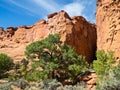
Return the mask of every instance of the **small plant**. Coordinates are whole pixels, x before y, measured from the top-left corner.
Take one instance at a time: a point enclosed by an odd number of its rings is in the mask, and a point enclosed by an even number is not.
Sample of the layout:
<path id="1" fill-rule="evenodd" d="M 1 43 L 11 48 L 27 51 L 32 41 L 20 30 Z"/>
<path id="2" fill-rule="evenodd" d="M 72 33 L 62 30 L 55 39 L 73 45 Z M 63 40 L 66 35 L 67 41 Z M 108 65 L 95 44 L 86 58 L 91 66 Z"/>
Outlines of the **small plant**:
<path id="1" fill-rule="evenodd" d="M 0 56 L 0 76 L 1 76 L 6 72 L 12 68 L 14 64 L 13 65 L 13 60 L 8 56 L 5 54 L 1 53 Z"/>
<path id="2" fill-rule="evenodd" d="M 96 73 L 98 77 L 97 81 L 96 90 L 120 90 L 120 72 L 119 74 L 120 68 L 120 62 L 118 66 L 113 66 L 115 60 L 114 60 L 113 56 L 113 52 L 104 53 L 106 52 L 104 51 L 98 51 L 97 54 L 97 60 L 93 62 L 93 67 L 96 72 Z"/>
<path id="3" fill-rule="evenodd" d="M 53 79 L 49 80 L 46 80 L 42 82 L 41 82 L 39 86 L 40 86 L 40 90 L 57 90 L 58 87 L 62 86 L 62 84 L 56 80 L 55 79 L 51 80 Z M 62 90 L 62 89 L 61 88 L 61 90 Z"/>
<path id="4" fill-rule="evenodd" d="M 120 72 L 119 74 L 120 68 L 120 62 L 118 66 L 114 66 L 112 69 L 110 69 L 108 74 L 105 79 L 99 79 L 99 82 L 96 87 L 96 90 L 120 90 Z"/>
<path id="5" fill-rule="evenodd" d="M 28 71 L 28 67 L 29 61 L 23 58 L 21 61 L 22 66 L 21 64 L 21 70 L 20 70 L 22 77 L 26 78 L 24 77 L 26 76 Z"/>
<path id="6" fill-rule="evenodd" d="M 9 81 L 17 80 L 22 78 L 26 79 L 27 72 L 30 70 L 28 70 L 29 68 L 28 67 L 29 61 L 23 58 L 21 61 L 22 62 L 19 62 L 15 63 L 12 71 L 10 72 L 9 73 L 9 78 L 8 76 Z"/>
<path id="7" fill-rule="evenodd" d="M 97 59 L 98 60 L 94 60 L 93 64 L 93 68 L 98 76 L 102 76 L 102 77 L 108 74 L 109 71 L 112 67 L 113 62 L 114 64 L 113 52 L 109 51 L 111 52 L 105 53 L 105 51 L 101 50 L 102 51 L 98 51 L 96 55 Z"/>
<path id="8" fill-rule="evenodd" d="M 75 85 L 67 85 L 63 86 L 62 83 L 58 82 L 58 81 L 54 79 L 52 80 L 46 80 L 41 83 L 40 83 L 39 87 L 40 85 L 40 90 L 85 90 L 85 84 L 83 83 L 79 83 Z"/>

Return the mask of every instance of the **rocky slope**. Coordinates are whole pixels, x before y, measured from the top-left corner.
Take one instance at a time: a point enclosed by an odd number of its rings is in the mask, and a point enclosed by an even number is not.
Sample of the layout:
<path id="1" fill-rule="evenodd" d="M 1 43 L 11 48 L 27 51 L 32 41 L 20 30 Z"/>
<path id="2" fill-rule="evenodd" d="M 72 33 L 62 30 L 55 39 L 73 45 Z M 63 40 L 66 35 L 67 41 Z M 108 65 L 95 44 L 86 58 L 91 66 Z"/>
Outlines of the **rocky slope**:
<path id="1" fill-rule="evenodd" d="M 103 48 L 103 50 L 107 51 L 111 50 L 115 52 L 115 56 L 116 58 L 120 58 L 120 0 L 98 0 L 97 3 L 96 19 L 97 31 L 97 48 L 98 50 L 102 50 Z"/>
<path id="2" fill-rule="evenodd" d="M 86 60 L 89 62 L 91 62 L 93 60 L 96 48 L 96 26 L 87 21 L 81 16 L 76 16 L 71 18 L 66 12 L 62 11 L 58 13 L 55 13 L 48 15 L 48 20 L 42 20 L 38 22 L 31 26 L 21 26 L 16 28 L 12 27 L 8 27 L 6 31 L 4 31 L 1 27 L 0 30 L 0 52 L 5 53 L 9 55 L 16 61 L 21 60 L 23 57 L 24 59 L 24 52 L 26 45 L 27 45 L 32 42 L 43 39 L 49 35 L 49 34 L 53 34 L 57 33 L 61 35 L 61 39 L 63 42 L 73 46 L 79 55 L 80 54 L 86 56 Z"/>

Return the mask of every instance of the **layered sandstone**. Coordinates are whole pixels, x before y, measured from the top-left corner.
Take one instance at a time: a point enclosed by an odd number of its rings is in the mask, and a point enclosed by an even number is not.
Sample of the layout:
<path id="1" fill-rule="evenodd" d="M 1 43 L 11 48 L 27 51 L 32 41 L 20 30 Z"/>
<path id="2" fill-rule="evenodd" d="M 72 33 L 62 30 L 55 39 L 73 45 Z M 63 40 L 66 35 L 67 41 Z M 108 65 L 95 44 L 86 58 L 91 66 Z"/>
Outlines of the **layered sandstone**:
<path id="1" fill-rule="evenodd" d="M 55 13 L 48 15 L 48 20 L 42 20 L 38 22 L 31 26 L 21 26 L 17 28 L 10 27 L 5 31 L 3 31 L 2 27 L 0 30 L 0 37 L 2 37 L 0 45 L 0 52 L 6 53 L 16 60 L 20 60 L 20 59 L 24 58 L 24 53 L 26 45 L 27 45 L 32 42 L 39 40 L 41 40 L 45 38 L 50 34 L 54 34 L 56 33 L 61 35 L 61 39 L 63 42 L 73 46 L 77 52 L 77 53 L 82 55 L 85 56 L 87 61 L 90 62 L 93 60 L 96 48 L 96 26 L 93 24 L 92 24 L 86 20 L 81 16 L 76 16 L 72 18 L 70 17 L 69 16 L 66 12 L 62 11 L 58 13 Z"/>
<path id="2" fill-rule="evenodd" d="M 115 56 L 116 58 L 120 58 L 120 0 L 98 0 L 97 3 L 96 19 L 97 31 L 97 49 L 100 50 L 110 51 L 111 50 L 115 52 Z"/>

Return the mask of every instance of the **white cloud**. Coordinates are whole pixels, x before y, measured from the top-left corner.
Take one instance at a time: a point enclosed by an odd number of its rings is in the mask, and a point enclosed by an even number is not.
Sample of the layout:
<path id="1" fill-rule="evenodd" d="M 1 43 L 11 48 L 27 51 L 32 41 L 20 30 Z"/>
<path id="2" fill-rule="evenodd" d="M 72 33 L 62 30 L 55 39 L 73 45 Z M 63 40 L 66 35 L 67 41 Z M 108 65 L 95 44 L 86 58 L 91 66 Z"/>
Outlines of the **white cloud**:
<path id="1" fill-rule="evenodd" d="M 76 0 L 72 3 L 66 4 L 67 5 L 62 5 L 62 6 L 57 3 L 53 0 L 49 1 L 50 0 L 35 0 L 31 1 L 33 2 L 37 5 L 43 8 L 49 13 L 50 13 L 58 11 L 63 10 L 67 11 L 70 16 L 80 15 L 84 15 L 82 13 L 85 7 L 80 3 L 77 1 Z"/>
<path id="2" fill-rule="evenodd" d="M 25 5 L 22 4 L 14 0 L 9 0 L 9 2 L 19 7 L 28 11 L 29 13 L 28 14 L 32 13 L 30 14 L 33 15 L 31 14 L 40 15 L 41 13 L 42 12 L 38 12 L 38 8 L 42 8 L 46 10 L 46 13 L 52 13 L 58 11 L 63 10 L 67 11 L 70 16 L 78 15 L 82 15 L 82 13 L 85 7 L 81 4 L 79 2 L 75 1 L 72 3 L 71 3 L 61 6 L 53 0 L 49 1 L 50 0 L 31 0 L 26 2 L 29 2 Z M 33 7 L 35 6 L 31 6 L 27 5 L 30 4 L 31 3 L 35 4 L 37 8 Z"/>
<path id="3" fill-rule="evenodd" d="M 81 4 L 77 2 L 73 2 L 75 3 L 71 3 L 64 6 L 63 9 L 64 10 L 68 12 L 70 16 L 82 15 L 82 13 L 85 7 Z"/>
<path id="4" fill-rule="evenodd" d="M 7 2 L 10 3 L 11 3 L 18 7 L 23 9 L 27 11 L 25 12 L 29 15 L 34 16 L 39 15 L 41 14 L 37 13 L 35 9 L 32 9 L 32 7 L 30 7 L 26 5 L 26 6 L 22 4 L 17 2 L 18 1 L 10 0 Z"/>
<path id="5" fill-rule="evenodd" d="M 9 2 L 21 8 L 25 9 L 29 11 L 32 11 L 30 9 L 16 2 L 12 0 L 9 0 Z"/>
<path id="6" fill-rule="evenodd" d="M 51 1 L 49 0 L 33 0 L 34 3 L 37 3 L 35 4 L 43 8 L 48 12 L 53 12 L 57 11 L 60 7 L 59 5 L 52 0 Z"/>
<path id="7" fill-rule="evenodd" d="M 87 8 L 91 5 L 93 4 L 94 0 L 89 0 L 91 1 L 85 0 L 75 0 L 71 3 L 66 4 L 62 5 L 61 5 L 54 0 L 26 0 L 26 3 L 21 3 L 20 1 L 14 0 L 7 0 L 9 1 L 8 3 L 14 4 L 14 5 L 18 6 L 18 7 L 23 9 L 26 10 L 26 11 L 28 14 L 40 17 L 44 17 L 43 18 L 48 14 L 50 13 L 57 12 L 61 10 L 63 10 L 67 11 L 70 16 L 78 16 L 80 15 L 86 17 L 87 20 L 90 16 L 91 15 L 86 15 L 84 12 L 84 10 L 87 11 Z M 93 15 L 92 13 L 91 18 Z M 8 1 L 6 0 L 6 2 Z M 43 16 L 44 14 L 45 16 Z M 88 10 L 89 12 L 89 9 Z"/>
<path id="8" fill-rule="evenodd" d="M 82 15 L 82 13 L 85 7 L 81 4 L 80 3 L 75 1 L 72 3 L 71 3 L 61 6 L 59 4 L 52 0 L 51 1 L 47 0 L 33 0 L 34 3 L 39 6 L 43 8 L 49 13 L 50 13 L 58 11 L 63 10 L 67 11 L 70 16 L 78 15 Z"/>

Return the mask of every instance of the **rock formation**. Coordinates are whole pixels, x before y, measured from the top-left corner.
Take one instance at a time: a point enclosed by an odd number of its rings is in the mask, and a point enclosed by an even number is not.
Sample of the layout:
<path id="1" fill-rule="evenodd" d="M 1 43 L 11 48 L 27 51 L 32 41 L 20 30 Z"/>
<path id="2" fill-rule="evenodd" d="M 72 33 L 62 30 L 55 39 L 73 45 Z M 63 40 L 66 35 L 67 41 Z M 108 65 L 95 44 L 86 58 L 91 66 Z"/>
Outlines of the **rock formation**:
<path id="1" fill-rule="evenodd" d="M 86 57 L 86 60 L 91 63 L 94 58 L 94 56 L 96 48 L 96 27 L 95 25 L 90 23 L 87 21 L 81 16 L 76 16 L 71 18 L 66 12 L 62 11 L 58 13 L 55 13 L 48 15 L 48 19 L 47 21 L 43 20 L 40 21 L 31 26 L 21 26 L 17 28 L 10 27 L 5 31 L 2 30 L 2 28 L 0 28 L 0 38 L 2 35 L 2 38 L 0 42 L 0 52 L 6 53 L 16 60 L 22 60 L 20 59 L 24 58 L 24 52 L 26 45 L 27 45 L 32 42 L 43 39 L 49 35 L 49 34 L 53 34 L 57 33 L 61 35 L 61 39 L 63 42 L 73 46 L 78 54 L 80 54 Z"/>
<path id="2" fill-rule="evenodd" d="M 115 56 L 116 58 L 120 58 L 120 0 L 98 0 L 97 3 L 96 19 L 97 31 L 97 49 L 100 50 L 110 51 L 111 50 L 115 52 Z"/>

